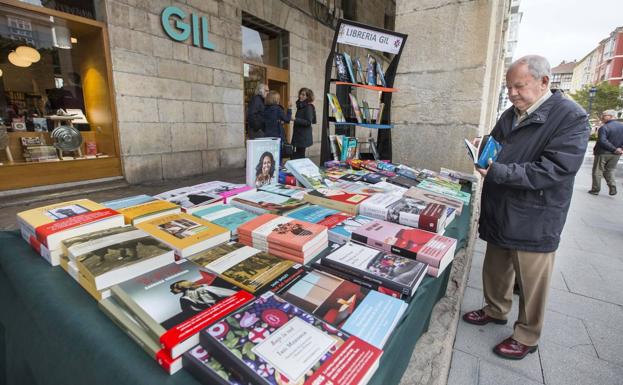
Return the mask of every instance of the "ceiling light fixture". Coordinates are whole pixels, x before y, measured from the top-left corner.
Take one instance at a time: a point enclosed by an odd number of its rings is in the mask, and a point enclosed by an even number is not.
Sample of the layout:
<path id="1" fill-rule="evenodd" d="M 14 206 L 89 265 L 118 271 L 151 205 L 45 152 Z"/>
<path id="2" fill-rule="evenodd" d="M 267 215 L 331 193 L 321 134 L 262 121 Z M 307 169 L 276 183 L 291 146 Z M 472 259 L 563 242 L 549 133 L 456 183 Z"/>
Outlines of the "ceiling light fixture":
<path id="1" fill-rule="evenodd" d="M 71 37 L 70 40 L 72 44 L 76 44 L 78 43 L 78 39 L 74 37 Z"/>
<path id="2" fill-rule="evenodd" d="M 31 62 L 31 63 L 35 63 L 39 61 L 41 57 L 40 53 L 35 49 L 31 47 L 25 46 L 20 46 L 16 48 L 15 52 L 21 57 Z"/>
<path id="3" fill-rule="evenodd" d="M 8 59 L 10 63 L 16 66 L 21 67 L 28 67 L 33 63 L 27 59 L 20 56 L 14 51 L 11 51 L 8 56 Z"/>

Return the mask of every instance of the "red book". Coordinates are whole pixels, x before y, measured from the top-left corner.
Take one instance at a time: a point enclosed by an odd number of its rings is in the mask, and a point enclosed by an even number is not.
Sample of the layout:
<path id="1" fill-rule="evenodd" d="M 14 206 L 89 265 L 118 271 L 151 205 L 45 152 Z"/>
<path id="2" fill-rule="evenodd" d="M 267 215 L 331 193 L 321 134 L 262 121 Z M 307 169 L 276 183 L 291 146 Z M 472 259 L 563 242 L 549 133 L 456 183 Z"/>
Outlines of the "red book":
<path id="1" fill-rule="evenodd" d="M 337 210 L 353 215 L 357 215 L 359 204 L 361 203 L 371 196 L 367 194 L 352 193 L 344 190 L 326 189 L 318 189 L 309 192 L 304 196 L 304 200 L 310 203 Z"/>

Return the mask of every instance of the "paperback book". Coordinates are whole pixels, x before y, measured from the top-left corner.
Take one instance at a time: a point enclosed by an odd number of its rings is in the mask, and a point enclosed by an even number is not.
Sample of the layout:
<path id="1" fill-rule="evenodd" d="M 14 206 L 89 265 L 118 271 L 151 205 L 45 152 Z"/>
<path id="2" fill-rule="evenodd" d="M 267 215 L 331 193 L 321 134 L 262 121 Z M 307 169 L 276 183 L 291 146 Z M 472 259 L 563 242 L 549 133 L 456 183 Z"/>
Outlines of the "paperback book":
<path id="1" fill-rule="evenodd" d="M 163 242 L 175 250 L 175 254 L 182 259 L 188 256 L 230 240 L 231 234 L 229 230 L 225 228 L 191 215 L 184 213 L 163 216 L 138 224 L 137 227 Z"/>
<path id="2" fill-rule="evenodd" d="M 228 316 L 201 333 L 201 342 L 217 359 L 225 365 L 240 371 L 246 381 L 255 384 L 277 385 L 290 384 L 319 385 L 363 385 L 370 379 L 377 367 L 382 351 L 360 339 L 336 328 L 277 296 L 272 293 L 267 293 L 244 308 Z M 349 370 L 353 363 L 357 364 L 359 370 Z"/>
<path id="3" fill-rule="evenodd" d="M 281 214 L 302 206 L 306 203 L 300 200 L 281 195 L 271 193 L 266 191 L 251 190 L 240 194 L 229 201 L 231 205 L 258 215 L 269 213 Z"/>
<path id="4" fill-rule="evenodd" d="M 351 58 L 349 54 L 345 52 L 341 55 L 343 55 L 344 60 L 348 74 L 350 79 L 349 82 L 356 84 L 357 82 L 355 72 Z"/>
<path id="5" fill-rule="evenodd" d="M 320 263 L 372 283 L 376 283 L 385 287 L 405 294 L 410 297 L 414 295 L 426 274 L 428 267 L 426 263 L 403 257 L 394 255 L 352 242 L 347 243 L 322 258 Z"/>
<path id="6" fill-rule="evenodd" d="M 294 266 L 294 262 L 285 260 L 258 249 L 235 242 L 231 242 L 216 246 L 208 250 L 192 255 L 188 259 L 197 264 L 218 275 L 223 279 L 251 293 L 255 294 Z"/>
<path id="7" fill-rule="evenodd" d="M 357 215 L 359 204 L 361 203 L 370 197 L 370 195 L 364 194 L 351 193 L 346 191 L 325 188 L 321 189 L 317 189 L 309 192 L 305 195 L 304 200 L 310 203 L 333 209 L 353 215 Z"/>
<path id="8" fill-rule="evenodd" d="M 245 210 L 240 209 L 229 204 L 217 203 L 216 204 L 204 206 L 193 211 L 193 216 L 195 216 L 225 228 L 229 230 L 233 236 L 237 235 L 237 228 L 241 225 L 256 217 L 257 215 Z"/>
<path id="9" fill-rule="evenodd" d="M 339 81 L 346 82 L 350 82 L 350 77 L 347 70 L 343 54 L 339 53 L 335 53 L 336 72 L 337 78 Z"/>
<path id="10" fill-rule="evenodd" d="M 475 165 L 480 168 L 484 169 L 488 168 L 489 160 L 496 162 L 498 154 L 502 147 L 501 144 L 489 135 L 485 135 L 482 139 L 477 147 L 473 145 L 471 141 L 464 139 L 468 154 Z"/>
<path id="11" fill-rule="evenodd" d="M 184 353 L 182 357 L 183 365 L 200 383 L 212 385 L 249 385 L 249 382 L 242 380 L 239 374 L 232 372 L 231 368 L 225 366 L 217 360 L 201 345 L 197 346 Z"/>
<path id="12" fill-rule="evenodd" d="M 20 212 L 16 215 L 21 235 L 50 265 L 57 266 L 60 262 L 60 256 L 62 252 L 62 240 L 92 232 L 124 225 L 124 217 L 116 211 L 105 207 L 88 199 L 80 199 L 57 203 Z"/>
<path id="13" fill-rule="evenodd" d="M 165 266 L 111 287 L 114 298 L 129 310 L 132 315 L 164 349 L 173 358 L 177 358 L 183 353 L 199 343 L 198 332 L 228 313 L 237 309 L 253 299 L 252 295 L 190 261 L 184 260 Z"/>
<path id="14" fill-rule="evenodd" d="M 357 71 L 358 83 L 362 84 L 366 84 L 366 77 L 364 74 L 363 67 L 359 58 L 358 56 L 355 60 L 356 67 Z"/>
<path id="15" fill-rule="evenodd" d="M 375 220 L 376 219 L 368 217 L 361 215 L 355 215 L 357 216 L 352 216 L 337 224 L 328 230 L 329 241 L 334 242 L 339 244 L 343 244 L 351 240 L 351 236 L 353 231 L 357 228 L 362 226 Z"/>
<path id="16" fill-rule="evenodd" d="M 381 349 L 400 320 L 407 306 L 405 302 L 387 295 L 377 292 L 340 278 L 321 271 L 312 270 L 288 290 L 281 295 L 285 300 L 340 329 L 365 341 Z"/>
<path id="17" fill-rule="evenodd" d="M 196 205 L 211 204 L 210 198 L 220 196 L 224 203 L 227 203 L 229 198 L 252 188 L 244 184 L 237 184 L 220 181 L 211 181 L 208 182 L 167 191 L 159 194 L 154 197 L 158 199 L 166 200 L 184 207 L 184 211 L 191 213 Z M 197 204 L 191 201 L 199 201 Z M 190 201 L 188 205 L 187 201 Z"/>
<path id="18" fill-rule="evenodd" d="M 352 108 L 356 119 L 358 123 L 363 123 L 362 115 L 356 96 L 349 92 L 349 96 L 351 103 Z"/>
<path id="19" fill-rule="evenodd" d="M 311 204 L 289 212 L 286 216 L 306 222 L 320 224 L 330 229 L 338 225 L 347 219 L 351 217 L 349 214 L 343 213 L 333 209 Z"/>
<path id="20" fill-rule="evenodd" d="M 329 93 L 327 95 L 329 106 L 332 112 L 333 117 L 334 117 L 336 122 L 346 122 L 343 112 L 337 97 L 336 95 Z"/>
<path id="21" fill-rule="evenodd" d="M 291 172 L 304 187 L 311 189 L 321 188 L 326 186 L 319 168 L 313 161 L 308 158 L 300 158 L 302 159 L 288 160 L 285 164 L 286 169 Z"/>
<path id="22" fill-rule="evenodd" d="M 278 181 L 278 173 L 280 157 L 281 138 L 258 138 L 260 139 L 247 140 L 246 177 L 246 184 L 257 189 L 265 185 L 276 184 Z"/>
<path id="23" fill-rule="evenodd" d="M 265 185 L 257 190 L 262 191 L 268 192 L 274 194 L 286 196 L 286 197 L 298 200 L 302 200 L 306 192 L 310 191 L 309 189 L 301 187 L 283 184 L 273 184 L 269 185 Z"/>
<path id="24" fill-rule="evenodd" d="M 421 189 L 416 187 L 412 187 L 404 193 L 404 197 L 420 201 L 424 201 L 430 203 L 435 203 L 440 204 L 453 209 L 457 211 L 455 212 L 459 215 L 461 214 L 463 206 L 463 202 L 461 200 L 453 198 L 437 193 L 427 190 Z"/>
<path id="25" fill-rule="evenodd" d="M 469 205 L 471 194 L 463 191 L 458 191 L 445 187 L 433 182 L 426 180 L 424 180 L 417 185 L 417 188 L 437 193 L 450 198 L 459 200 L 465 205 Z"/>
<path id="26" fill-rule="evenodd" d="M 181 212 L 180 206 L 168 201 L 158 199 L 145 195 L 139 195 L 103 202 L 102 204 L 123 214 L 126 224 L 135 225 L 145 221 L 165 215 L 174 214 Z"/>
<path id="27" fill-rule="evenodd" d="M 165 265 L 174 262 L 174 251 L 165 244 L 152 237 L 147 233 L 132 226 L 124 226 L 94 232 L 71 238 L 63 241 L 63 247 L 69 259 L 75 263 L 79 270 L 94 287 L 99 291 L 121 282 Z"/>

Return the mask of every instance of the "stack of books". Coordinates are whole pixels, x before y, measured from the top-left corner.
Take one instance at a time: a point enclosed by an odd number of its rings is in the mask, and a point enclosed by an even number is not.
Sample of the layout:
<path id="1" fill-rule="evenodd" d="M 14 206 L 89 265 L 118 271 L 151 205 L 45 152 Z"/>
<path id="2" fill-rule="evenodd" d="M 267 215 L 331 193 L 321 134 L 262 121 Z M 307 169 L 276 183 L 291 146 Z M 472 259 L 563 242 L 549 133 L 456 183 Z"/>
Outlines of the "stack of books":
<path id="1" fill-rule="evenodd" d="M 225 228 L 191 215 L 184 213 L 175 214 L 162 216 L 143 222 L 137 225 L 138 228 L 148 233 L 173 248 L 177 257 L 182 258 L 210 248 L 222 243 L 230 241 L 231 236 L 231 232 Z"/>
<path id="2" fill-rule="evenodd" d="M 441 274 L 453 259 L 456 247 L 456 239 L 450 238 L 422 230 L 380 220 L 376 220 L 354 230 L 352 234 L 352 240 L 393 254 L 417 260 L 429 265 L 428 274 L 436 277 Z"/>
<path id="3" fill-rule="evenodd" d="M 257 215 L 247 211 L 238 208 L 228 204 L 218 203 L 210 205 L 203 206 L 194 211 L 192 215 L 226 228 L 230 230 L 232 235 L 233 236 L 237 235 L 237 230 L 239 226 L 256 217 Z"/>
<path id="4" fill-rule="evenodd" d="M 239 240 L 243 244 L 254 247 L 274 255 L 300 263 L 305 264 L 328 246 L 328 240 L 327 227 L 320 225 L 301 221 L 291 218 L 269 214 L 264 214 L 246 223 L 238 228 Z"/>
<path id="5" fill-rule="evenodd" d="M 124 215 L 126 223 L 133 225 L 164 215 L 179 213 L 182 209 L 178 205 L 146 195 L 139 195 L 103 202 L 102 205 L 115 210 Z"/>
<path id="6" fill-rule="evenodd" d="M 341 211 L 353 215 L 357 215 L 359 206 L 361 203 L 370 197 L 370 195 L 366 194 L 353 193 L 343 190 L 323 188 L 324 189 L 319 189 L 313 190 L 305 194 L 304 200 L 310 203 Z"/>
<path id="7" fill-rule="evenodd" d="M 201 333 L 201 344 L 223 365 L 240 374 L 244 383 L 273 385 L 283 383 L 306 384 L 365 385 L 378 366 L 382 350 L 323 321 L 272 293 L 266 293 L 255 301 L 224 318 Z M 353 365 L 357 366 L 358 370 L 352 370 Z"/>
<path id="8" fill-rule="evenodd" d="M 105 207 L 88 199 L 80 199 L 44 206 L 17 213 L 17 220 L 21 235 L 47 262 L 54 266 L 59 265 L 62 252 L 62 240 L 96 231 L 124 225 L 124 217 L 116 211 Z"/>
<path id="9" fill-rule="evenodd" d="M 109 287 L 168 264 L 174 262 L 174 253 L 172 249 L 143 231 L 131 226 L 123 226 L 94 232 L 67 239 L 62 242 L 64 257 L 61 264 L 83 288 L 98 300 L 109 296 Z"/>
<path id="10" fill-rule="evenodd" d="M 286 216 L 292 218 L 306 222 L 319 224 L 325 226 L 329 229 L 332 229 L 351 217 L 351 215 L 321 206 L 310 204 L 294 210 L 286 214 Z"/>

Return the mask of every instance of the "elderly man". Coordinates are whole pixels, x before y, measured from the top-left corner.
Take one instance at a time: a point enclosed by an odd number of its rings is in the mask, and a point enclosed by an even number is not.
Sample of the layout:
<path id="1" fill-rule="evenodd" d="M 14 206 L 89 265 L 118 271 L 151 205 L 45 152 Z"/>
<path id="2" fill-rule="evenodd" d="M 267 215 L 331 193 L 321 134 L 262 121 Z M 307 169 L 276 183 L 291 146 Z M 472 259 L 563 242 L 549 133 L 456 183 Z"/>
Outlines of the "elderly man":
<path id="1" fill-rule="evenodd" d="M 593 195 L 598 195 L 601 187 L 601 177 L 603 175 L 609 188 L 609 195 L 617 195 L 616 183 L 614 175 L 618 161 L 623 151 L 623 123 L 616 121 L 616 111 L 612 110 L 607 110 L 602 113 L 601 120 L 603 124 L 598 131 L 598 139 L 595 145 L 593 152 L 595 156 L 594 159 L 592 173 L 592 188 L 588 192 Z"/>
<path id="2" fill-rule="evenodd" d="M 582 163 L 588 142 L 589 128 L 585 111 L 558 91 L 549 91 L 550 66 L 546 59 L 540 56 L 530 55 L 513 62 L 506 75 L 507 91 L 513 106 L 503 113 L 490 134 L 503 145 L 495 162 L 490 161 L 487 169 L 477 169 L 484 178 L 479 225 L 480 238 L 488 242 L 483 268 L 483 289 L 486 304 L 484 308 L 464 314 L 463 319 L 470 324 L 483 325 L 490 323 L 505 324 L 512 304 L 513 284 L 517 281 L 519 288 L 519 314 L 511 336 L 494 347 L 494 353 L 506 359 L 521 359 L 536 350 L 543 324 L 546 300 L 555 255 L 570 204 L 575 176 Z"/>
<path id="3" fill-rule="evenodd" d="M 267 85 L 263 83 L 259 83 L 256 87 L 255 92 L 250 100 L 247 109 L 247 135 L 249 139 L 260 138 L 264 136 L 264 121 L 263 114 L 265 107 L 265 99 L 269 90 Z"/>

